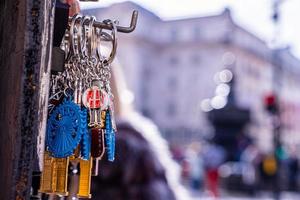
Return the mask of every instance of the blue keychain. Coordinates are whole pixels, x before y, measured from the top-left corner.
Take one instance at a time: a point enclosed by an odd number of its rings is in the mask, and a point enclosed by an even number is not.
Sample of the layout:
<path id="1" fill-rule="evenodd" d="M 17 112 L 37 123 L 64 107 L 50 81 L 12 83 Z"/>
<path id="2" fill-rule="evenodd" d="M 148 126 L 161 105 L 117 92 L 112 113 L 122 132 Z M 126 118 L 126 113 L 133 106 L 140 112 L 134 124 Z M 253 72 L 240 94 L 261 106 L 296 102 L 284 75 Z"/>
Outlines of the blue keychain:
<path id="1" fill-rule="evenodd" d="M 81 149 L 81 155 L 82 159 L 87 160 L 91 159 L 90 158 L 91 152 L 91 140 L 90 131 L 89 133 L 87 126 L 88 128 L 87 117 L 87 109 L 85 108 L 83 108 L 81 112 L 82 114 L 82 120 L 81 126 L 82 132 L 82 137 L 80 149 Z"/>
<path id="2" fill-rule="evenodd" d="M 72 155 L 74 150 L 76 149 L 81 140 L 83 131 L 82 124 L 82 114 L 79 106 L 72 101 L 71 94 L 63 99 L 63 103 L 56 107 L 49 117 L 47 125 L 46 140 L 46 144 L 50 153 L 51 151 L 52 156 L 58 158 L 63 158 Z"/>
<path id="3" fill-rule="evenodd" d="M 107 151 L 108 162 L 109 161 L 114 161 L 115 157 L 115 130 L 113 129 L 112 122 L 111 114 L 108 108 L 106 115 L 105 122 L 105 140 Z"/>

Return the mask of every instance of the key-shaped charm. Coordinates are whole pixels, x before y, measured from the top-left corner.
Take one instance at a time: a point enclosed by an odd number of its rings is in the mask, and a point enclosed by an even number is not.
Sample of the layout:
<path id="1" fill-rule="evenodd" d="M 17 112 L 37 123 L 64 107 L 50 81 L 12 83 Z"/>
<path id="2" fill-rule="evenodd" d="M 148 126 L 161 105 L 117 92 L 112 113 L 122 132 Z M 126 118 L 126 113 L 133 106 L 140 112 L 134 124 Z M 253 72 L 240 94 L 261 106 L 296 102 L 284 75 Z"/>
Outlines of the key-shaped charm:
<path id="1" fill-rule="evenodd" d="M 90 131 L 89 133 L 87 126 L 88 128 L 87 119 L 87 110 L 86 108 L 82 108 L 81 114 L 82 114 L 81 124 L 82 138 L 80 145 L 81 154 L 81 158 L 85 160 L 89 160 L 91 155 L 91 136 Z"/>
<path id="2" fill-rule="evenodd" d="M 83 103 L 86 108 L 89 108 L 89 112 L 90 120 L 88 124 L 89 127 L 94 127 L 98 125 L 98 121 L 97 120 L 98 116 L 100 113 L 100 91 L 98 87 L 96 86 L 91 87 L 93 88 L 89 88 L 84 92 L 83 97 Z"/>
<path id="3" fill-rule="evenodd" d="M 92 139 L 91 146 L 91 154 L 93 158 L 97 158 L 101 159 L 103 156 L 105 152 L 104 130 L 102 129 L 96 128 L 92 128 L 90 132 L 91 132 Z"/>
<path id="4" fill-rule="evenodd" d="M 107 93 L 103 90 L 101 90 L 97 85 L 96 87 L 95 85 L 90 88 L 87 89 L 83 94 L 83 99 L 82 101 L 83 103 L 86 108 L 89 108 L 89 112 L 90 118 L 89 127 L 97 127 L 101 126 L 101 111 L 106 109 L 108 105 L 108 97 Z"/>
<path id="5" fill-rule="evenodd" d="M 93 161 L 91 157 L 90 160 L 81 160 L 80 158 L 80 168 L 79 183 L 79 187 L 77 197 L 80 198 L 91 198 L 90 190 L 91 186 L 92 167 L 92 165 Z"/>
<path id="6" fill-rule="evenodd" d="M 44 156 L 44 168 L 41 177 L 41 181 L 40 192 L 45 193 L 53 194 L 53 193 L 65 196 L 68 195 L 67 188 L 68 174 L 68 170 L 69 158 L 55 158 L 51 157 L 49 152 L 45 151 Z"/>
<path id="7" fill-rule="evenodd" d="M 115 131 L 112 126 L 112 120 L 110 110 L 108 109 L 106 113 L 105 128 L 105 140 L 107 152 L 108 161 L 114 161 L 115 157 Z"/>
<path id="8" fill-rule="evenodd" d="M 116 133 L 117 131 L 116 123 L 115 119 L 114 106 L 113 101 L 113 97 L 110 97 L 109 105 L 109 109 L 108 109 L 110 113 L 112 128 L 113 128 Z"/>
<path id="9" fill-rule="evenodd" d="M 53 181 L 53 166 L 54 158 L 50 156 L 50 153 L 46 151 L 44 153 L 44 163 L 43 170 L 41 175 L 40 188 L 40 192 L 43 193 L 54 193 L 55 189 L 55 184 Z"/>
<path id="10" fill-rule="evenodd" d="M 66 196 L 68 195 L 67 189 L 68 173 L 69 157 L 65 158 L 55 158 L 54 161 L 54 176 L 56 180 L 52 180 L 55 182 L 56 182 L 56 187 L 55 192 L 57 195 L 61 195 Z"/>

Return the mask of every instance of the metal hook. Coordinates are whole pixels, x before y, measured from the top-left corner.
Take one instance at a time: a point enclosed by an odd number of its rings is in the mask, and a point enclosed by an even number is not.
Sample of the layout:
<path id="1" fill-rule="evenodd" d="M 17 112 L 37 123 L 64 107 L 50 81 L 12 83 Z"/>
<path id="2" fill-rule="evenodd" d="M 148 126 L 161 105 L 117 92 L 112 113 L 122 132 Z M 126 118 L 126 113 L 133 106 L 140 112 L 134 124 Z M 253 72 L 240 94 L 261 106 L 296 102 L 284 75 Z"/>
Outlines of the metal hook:
<path id="1" fill-rule="evenodd" d="M 138 15 L 138 11 L 136 10 L 134 10 L 132 14 L 130 26 L 129 27 L 117 26 L 116 27 L 117 31 L 119 32 L 126 33 L 130 33 L 134 31 L 136 27 L 137 23 Z M 94 23 L 94 27 L 100 28 L 102 29 L 113 30 L 113 28 L 112 24 L 109 24 L 102 22 L 95 21 Z M 71 18 L 70 19 L 71 21 Z"/>
<path id="2" fill-rule="evenodd" d="M 128 27 L 116 26 L 116 28 L 118 32 L 127 33 L 133 32 L 135 30 L 137 23 L 138 15 L 138 11 L 136 10 L 134 10 L 132 14 L 130 26 Z M 101 28 L 111 30 L 113 30 L 113 26 L 112 24 L 108 24 L 101 22 L 95 22 L 95 26 Z"/>

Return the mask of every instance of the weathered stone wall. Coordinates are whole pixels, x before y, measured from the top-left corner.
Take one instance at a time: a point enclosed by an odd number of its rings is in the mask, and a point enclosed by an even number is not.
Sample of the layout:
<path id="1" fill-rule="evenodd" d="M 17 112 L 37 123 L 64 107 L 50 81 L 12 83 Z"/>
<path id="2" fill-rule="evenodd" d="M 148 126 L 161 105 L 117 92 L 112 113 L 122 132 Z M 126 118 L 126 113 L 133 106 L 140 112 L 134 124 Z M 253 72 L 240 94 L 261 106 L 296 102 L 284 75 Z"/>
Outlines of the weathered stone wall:
<path id="1" fill-rule="evenodd" d="M 35 161 L 37 157 L 37 138 L 39 138 L 39 143 L 43 145 L 43 140 L 47 103 L 52 37 L 52 31 L 55 1 L 29 0 L 2 0 L 0 10 L 1 14 L 0 19 L 0 93 L 0 132 L 1 136 L 0 145 L 0 184 L 1 186 L 0 199 L 29 199 L 31 180 L 31 175 L 34 167 L 38 168 L 38 165 L 34 166 Z"/>

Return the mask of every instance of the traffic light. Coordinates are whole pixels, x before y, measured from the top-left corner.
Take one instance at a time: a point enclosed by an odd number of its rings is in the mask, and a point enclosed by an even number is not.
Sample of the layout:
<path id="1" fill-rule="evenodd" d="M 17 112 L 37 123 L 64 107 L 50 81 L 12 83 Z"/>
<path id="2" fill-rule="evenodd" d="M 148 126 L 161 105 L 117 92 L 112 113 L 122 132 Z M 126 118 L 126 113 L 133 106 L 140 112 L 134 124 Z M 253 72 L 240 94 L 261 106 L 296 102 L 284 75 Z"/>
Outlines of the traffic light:
<path id="1" fill-rule="evenodd" d="M 267 95 L 264 99 L 264 105 L 266 110 L 272 114 L 274 114 L 278 113 L 278 104 L 276 96 L 273 94 L 269 94 L 271 95 Z"/>

